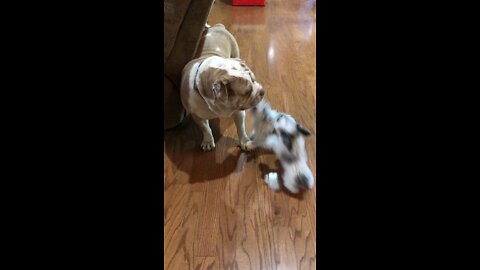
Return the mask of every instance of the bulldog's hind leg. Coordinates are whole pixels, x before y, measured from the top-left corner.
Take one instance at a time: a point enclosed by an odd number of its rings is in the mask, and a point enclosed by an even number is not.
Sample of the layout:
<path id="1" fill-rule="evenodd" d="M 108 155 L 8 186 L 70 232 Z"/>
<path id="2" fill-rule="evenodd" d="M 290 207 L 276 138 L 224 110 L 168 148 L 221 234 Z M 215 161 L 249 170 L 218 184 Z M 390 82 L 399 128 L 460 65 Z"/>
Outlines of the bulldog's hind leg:
<path id="1" fill-rule="evenodd" d="M 200 127 L 203 136 L 202 140 L 201 147 L 204 151 L 209 151 L 214 149 L 215 147 L 214 139 L 212 133 L 211 129 L 209 125 L 209 121 L 207 120 L 202 119 L 192 114 L 192 118 L 196 124 Z"/>
<path id="2" fill-rule="evenodd" d="M 249 139 L 246 133 L 245 126 L 245 111 L 237 111 L 232 115 L 235 125 L 236 125 L 237 133 L 239 140 L 239 144 L 242 150 L 248 150 L 247 148 L 247 144 L 249 141 Z"/>

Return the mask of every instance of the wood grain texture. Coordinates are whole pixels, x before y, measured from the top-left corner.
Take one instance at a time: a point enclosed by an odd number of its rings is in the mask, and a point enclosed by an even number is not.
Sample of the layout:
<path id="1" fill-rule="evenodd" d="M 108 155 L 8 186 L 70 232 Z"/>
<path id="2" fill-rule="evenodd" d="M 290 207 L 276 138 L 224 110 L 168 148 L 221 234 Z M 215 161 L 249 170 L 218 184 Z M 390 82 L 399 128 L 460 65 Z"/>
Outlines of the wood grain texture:
<path id="1" fill-rule="evenodd" d="M 259 150 L 250 153 L 242 152 L 237 146 L 236 130 L 232 119 L 214 119 L 210 123 L 217 146 L 214 151 L 206 153 L 200 150 L 201 132 L 188 117 L 180 127 L 165 133 L 164 174 L 164 248 L 165 270 L 188 269 L 316 269 L 316 188 L 301 195 L 292 195 L 284 190 L 277 192 L 270 190 L 261 177 L 267 172 L 281 170 L 279 162 L 271 152 Z M 235 36 L 239 44 L 241 56 L 255 73 L 257 80 L 263 84 L 266 90 L 266 98 L 275 109 L 289 113 L 311 131 L 313 135 L 306 139 L 307 152 L 312 173 L 316 176 L 316 127 L 315 123 L 316 113 L 315 77 L 316 67 L 316 30 L 316 1 L 280 0 L 268 0 L 266 7 L 231 6 L 229 2 L 216 0 L 208 21 L 210 25 L 221 23 Z M 247 113 L 247 131 L 251 132 L 252 122 Z"/>

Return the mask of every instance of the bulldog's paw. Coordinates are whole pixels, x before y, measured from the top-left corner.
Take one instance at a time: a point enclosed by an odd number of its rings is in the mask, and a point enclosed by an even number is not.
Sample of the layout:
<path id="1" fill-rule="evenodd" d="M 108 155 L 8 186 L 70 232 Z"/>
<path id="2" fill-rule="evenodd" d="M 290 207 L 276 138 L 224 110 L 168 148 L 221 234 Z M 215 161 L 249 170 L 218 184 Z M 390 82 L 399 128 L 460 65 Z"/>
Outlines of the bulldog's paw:
<path id="1" fill-rule="evenodd" d="M 255 129 L 256 128 L 252 129 L 251 133 L 249 137 L 250 140 L 254 140 L 256 137 L 256 133 L 257 133 Z"/>
<path id="2" fill-rule="evenodd" d="M 249 140 L 244 140 L 243 142 L 241 141 L 239 145 L 240 145 L 240 148 L 244 151 L 250 151 L 256 148 L 254 144 L 253 145 L 253 141 Z"/>
<path id="3" fill-rule="evenodd" d="M 214 149 L 215 148 L 215 144 L 214 141 L 203 141 L 201 144 L 201 149 L 202 147 L 203 151 L 210 151 Z"/>
<path id="4" fill-rule="evenodd" d="M 253 143 L 253 141 L 248 141 L 245 146 L 246 150 L 245 148 L 246 151 L 251 151 L 257 148 L 256 144 Z"/>

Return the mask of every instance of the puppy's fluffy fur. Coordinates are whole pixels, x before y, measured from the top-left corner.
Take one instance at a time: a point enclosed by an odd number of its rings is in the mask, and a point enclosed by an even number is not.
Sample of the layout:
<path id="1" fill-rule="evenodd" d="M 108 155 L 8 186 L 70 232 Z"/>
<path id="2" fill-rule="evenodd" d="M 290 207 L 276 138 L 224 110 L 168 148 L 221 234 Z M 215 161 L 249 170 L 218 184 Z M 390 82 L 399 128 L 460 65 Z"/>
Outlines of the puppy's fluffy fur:
<path id="1" fill-rule="evenodd" d="M 251 137 L 251 141 L 247 145 L 247 150 L 252 150 L 258 147 L 262 147 L 273 151 L 279 159 L 284 169 L 283 179 L 284 185 L 290 192 L 297 193 L 302 189 L 312 189 L 314 185 L 314 179 L 313 174 L 307 164 L 307 159 L 304 138 L 310 135 L 310 132 L 303 127 L 294 119 L 289 115 L 271 109 L 268 103 L 263 101 L 249 111 L 253 112 L 254 126 Z"/>

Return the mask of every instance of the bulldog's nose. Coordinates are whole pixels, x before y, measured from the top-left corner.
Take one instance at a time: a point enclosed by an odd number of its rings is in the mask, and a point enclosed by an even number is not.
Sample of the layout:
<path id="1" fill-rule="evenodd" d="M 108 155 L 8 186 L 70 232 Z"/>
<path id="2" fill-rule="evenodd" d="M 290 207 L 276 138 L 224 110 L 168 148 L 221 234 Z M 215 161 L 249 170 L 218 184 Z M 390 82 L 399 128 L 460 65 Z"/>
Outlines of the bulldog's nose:
<path id="1" fill-rule="evenodd" d="M 260 89 L 259 91 L 258 89 L 258 95 L 263 98 L 265 94 L 265 90 L 264 89 Z"/>

